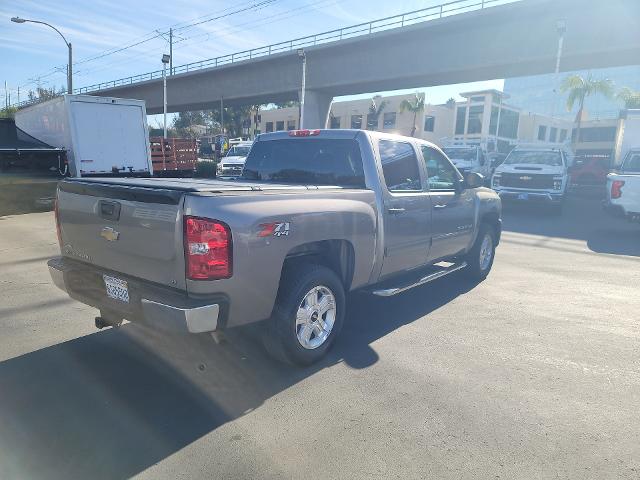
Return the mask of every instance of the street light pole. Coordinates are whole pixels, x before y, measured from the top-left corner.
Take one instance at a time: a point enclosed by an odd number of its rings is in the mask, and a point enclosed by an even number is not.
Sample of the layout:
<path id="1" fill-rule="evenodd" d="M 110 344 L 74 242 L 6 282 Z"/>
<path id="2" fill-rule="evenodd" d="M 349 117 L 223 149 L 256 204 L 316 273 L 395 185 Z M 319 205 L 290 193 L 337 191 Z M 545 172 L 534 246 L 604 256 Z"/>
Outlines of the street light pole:
<path id="1" fill-rule="evenodd" d="M 67 93 L 72 94 L 73 92 L 72 69 L 73 60 L 72 59 L 72 45 L 57 28 L 45 22 L 36 20 L 25 19 L 18 17 L 12 17 L 11 20 L 12 22 L 20 24 L 25 23 L 32 23 L 41 24 L 49 27 L 56 31 L 60 35 L 67 46 L 68 50 L 67 82 Z"/>
<path id="2" fill-rule="evenodd" d="M 555 115 L 556 104 L 558 99 L 559 77 L 561 59 L 563 48 L 564 39 L 564 35 L 567 29 L 565 20 L 558 20 L 556 25 L 557 27 L 557 32 L 559 36 L 558 41 L 556 60 L 555 68 L 554 73 L 554 91 L 552 108 L 551 113 L 552 119 Z"/>
<path id="3" fill-rule="evenodd" d="M 306 82 L 306 55 L 303 49 L 298 49 L 297 52 L 298 56 L 302 59 L 302 79 L 301 84 L 300 107 L 300 123 L 299 128 L 302 129 L 304 128 L 304 118 L 305 104 Z"/>
<path id="4" fill-rule="evenodd" d="M 170 64 L 170 55 L 163 54 L 162 58 L 163 68 L 163 108 L 164 126 L 164 130 L 163 134 L 165 140 L 167 137 L 167 94 L 166 71 L 166 67 L 169 62 Z"/>

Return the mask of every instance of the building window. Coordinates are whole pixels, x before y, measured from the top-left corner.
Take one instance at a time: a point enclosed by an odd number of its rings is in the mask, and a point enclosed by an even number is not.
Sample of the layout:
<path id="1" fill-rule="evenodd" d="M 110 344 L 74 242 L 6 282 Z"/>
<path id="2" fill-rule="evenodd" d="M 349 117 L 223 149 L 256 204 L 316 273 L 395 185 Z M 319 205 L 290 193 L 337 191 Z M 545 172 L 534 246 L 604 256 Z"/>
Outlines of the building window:
<path id="1" fill-rule="evenodd" d="M 467 134 L 480 134 L 482 131 L 482 118 L 484 110 L 484 106 L 470 106 L 469 109 L 469 116 L 467 130 Z"/>
<path id="2" fill-rule="evenodd" d="M 411 144 L 407 143 L 387 140 L 381 140 L 379 143 L 379 150 L 385 182 L 389 191 L 418 191 L 422 190 L 417 157 Z"/>
<path id="3" fill-rule="evenodd" d="M 276 131 L 283 131 L 284 129 L 284 121 L 276 121 Z"/>
<path id="4" fill-rule="evenodd" d="M 424 123 L 424 131 L 429 132 L 434 132 L 435 126 L 435 117 L 433 116 L 425 116 Z"/>
<path id="5" fill-rule="evenodd" d="M 330 128 L 333 129 L 339 129 L 340 127 L 340 117 L 332 116 L 330 118 Z"/>
<path id="6" fill-rule="evenodd" d="M 561 143 L 565 141 L 567 137 L 567 129 L 561 129 L 560 131 L 559 142 Z"/>
<path id="7" fill-rule="evenodd" d="M 505 109 L 503 108 L 500 115 L 500 122 L 498 130 L 498 136 L 508 138 L 515 139 L 517 138 L 519 122 L 519 114 L 517 111 Z"/>
<path id="8" fill-rule="evenodd" d="M 590 127 L 586 128 L 582 128 L 580 131 L 580 142 L 611 142 L 615 141 L 616 135 L 616 127 Z"/>
<path id="9" fill-rule="evenodd" d="M 296 128 L 296 124 L 295 120 L 288 120 L 287 123 L 287 129 L 288 131 L 297 129 Z"/>
<path id="10" fill-rule="evenodd" d="M 497 129 L 498 120 L 499 112 L 499 108 L 494 106 L 492 106 L 490 119 L 489 130 L 490 135 L 496 135 Z"/>
<path id="11" fill-rule="evenodd" d="M 549 142 L 555 143 L 557 140 L 557 134 L 558 130 L 556 127 L 552 127 L 550 128 L 549 137 Z"/>
<path id="12" fill-rule="evenodd" d="M 458 135 L 464 134 L 465 125 L 466 111 L 466 107 L 459 107 L 457 108 L 456 117 L 455 134 Z"/>
<path id="13" fill-rule="evenodd" d="M 351 128 L 354 129 L 361 129 L 362 127 L 362 115 L 352 115 L 351 118 Z"/>
<path id="14" fill-rule="evenodd" d="M 274 131 L 273 126 L 274 128 L 273 122 L 266 122 L 266 126 L 265 130 L 267 133 L 272 132 Z"/>
<path id="15" fill-rule="evenodd" d="M 386 129 L 390 129 L 395 128 L 396 124 L 396 112 L 389 112 L 383 114 L 383 128 Z"/>
<path id="16" fill-rule="evenodd" d="M 367 130 L 376 130 L 378 127 L 378 118 L 375 114 L 369 113 L 366 118 L 367 124 Z"/>
<path id="17" fill-rule="evenodd" d="M 471 102 L 483 102 L 485 101 L 485 97 L 483 96 L 472 96 L 470 99 Z"/>
<path id="18" fill-rule="evenodd" d="M 545 141 L 547 128 L 546 126 L 540 125 L 538 131 L 537 139 L 540 141 Z"/>

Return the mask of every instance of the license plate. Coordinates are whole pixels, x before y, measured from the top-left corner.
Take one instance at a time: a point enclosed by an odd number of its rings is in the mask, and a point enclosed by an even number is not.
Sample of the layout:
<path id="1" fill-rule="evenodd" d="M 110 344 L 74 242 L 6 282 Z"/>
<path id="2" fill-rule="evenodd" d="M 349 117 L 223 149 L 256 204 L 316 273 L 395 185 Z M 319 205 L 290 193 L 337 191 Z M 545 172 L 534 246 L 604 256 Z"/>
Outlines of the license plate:
<path id="1" fill-rule="evenodd" d="M 107 296 L 114 299 L 125 303 L 129 303 L 129 296 L 127 282 L 117 278 L 106 275 L 103 275 Z"/>
<path id="2" fill-rule="evenodd" d="M 528 194 L 526 193 L 520 193 L 517 198 L 519 199 L 517 200 L 528 200 Z"/>

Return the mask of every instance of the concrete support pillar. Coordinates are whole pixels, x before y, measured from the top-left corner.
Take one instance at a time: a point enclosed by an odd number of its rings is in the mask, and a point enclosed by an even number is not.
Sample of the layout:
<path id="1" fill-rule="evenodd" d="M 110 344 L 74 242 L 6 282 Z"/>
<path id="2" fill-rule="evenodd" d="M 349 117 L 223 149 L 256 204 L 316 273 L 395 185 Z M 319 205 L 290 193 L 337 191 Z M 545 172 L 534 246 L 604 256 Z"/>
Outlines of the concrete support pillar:
<path id="1" fill-rule="evenodd" d="M 332 95 L 312 90 L 306 90 L 304 104 L 301 108 L 304 108 L 304 124 L 301 128 L 310 129 L 321 129 L 326 128 L 330 109 L 333 99 Z"/>

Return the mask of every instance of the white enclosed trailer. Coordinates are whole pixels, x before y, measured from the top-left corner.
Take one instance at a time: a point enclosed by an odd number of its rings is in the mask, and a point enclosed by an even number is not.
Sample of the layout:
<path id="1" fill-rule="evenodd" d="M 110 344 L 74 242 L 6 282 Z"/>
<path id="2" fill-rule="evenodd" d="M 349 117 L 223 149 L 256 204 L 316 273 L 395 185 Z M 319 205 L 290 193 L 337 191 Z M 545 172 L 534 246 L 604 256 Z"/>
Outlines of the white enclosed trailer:
<path id="1" fill-rule="evenodd" d="M 125 99 L 84 95 L 65 95 L 19 110 L 15 115 L 16 125 L 30 135 L 52 146 L 66 149 L 70 174 L 75 177 L 103 175 L 141 176 L 153 174 L 152 168 L 145 102 L 141 100 Z"/>

